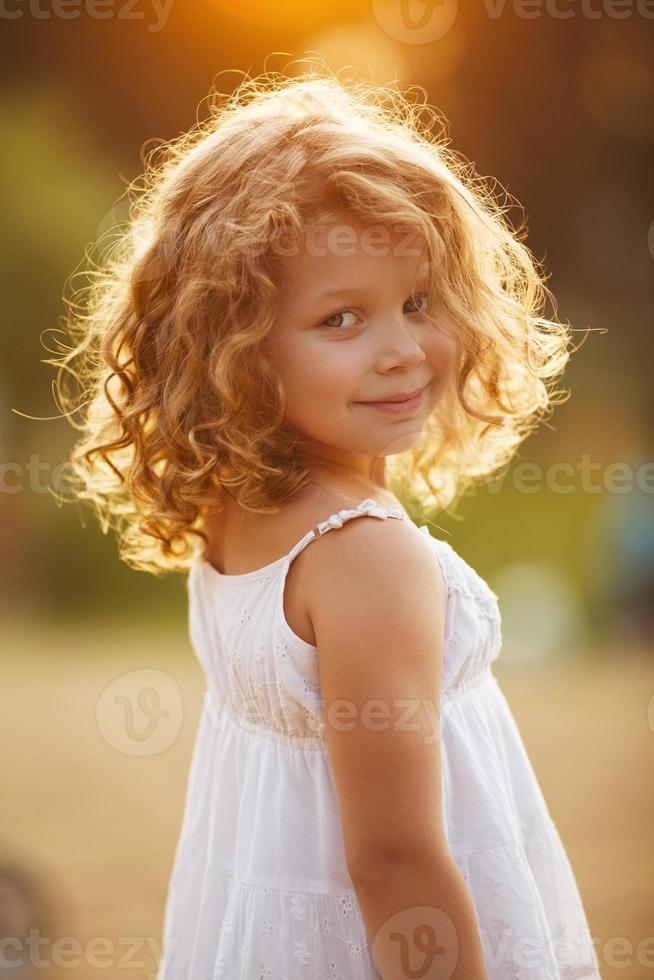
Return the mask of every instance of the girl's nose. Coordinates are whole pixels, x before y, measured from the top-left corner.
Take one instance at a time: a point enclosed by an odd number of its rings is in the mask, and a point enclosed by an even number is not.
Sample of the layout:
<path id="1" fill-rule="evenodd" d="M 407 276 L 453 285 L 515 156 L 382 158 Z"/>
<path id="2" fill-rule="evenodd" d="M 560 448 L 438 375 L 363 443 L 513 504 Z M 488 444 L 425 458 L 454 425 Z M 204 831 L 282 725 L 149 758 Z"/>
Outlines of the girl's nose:
<path id="1" fill-rule="evenodd" d="M 426 354 L 419 340 L 419 325 L 408 323 L 405 317 L 399 317 L 389 316 L 382 330 L 379 351 L 379 359 L 388 365 L 399 364 L 404 364 L 408 367 L 413 367 L 426 359 Z"/>

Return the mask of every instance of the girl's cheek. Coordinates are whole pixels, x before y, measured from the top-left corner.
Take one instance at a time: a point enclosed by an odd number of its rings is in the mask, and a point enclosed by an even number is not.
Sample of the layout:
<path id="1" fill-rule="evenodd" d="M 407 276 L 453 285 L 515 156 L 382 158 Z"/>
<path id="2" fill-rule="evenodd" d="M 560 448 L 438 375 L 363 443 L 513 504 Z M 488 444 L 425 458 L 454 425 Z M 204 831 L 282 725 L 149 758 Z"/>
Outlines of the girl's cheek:
<path id="1" fill-rule="evenodd" d="M 456 358 L 457 346 L 455 338 L 443 332 L 439 334 L 433 350 L 433 356 L 436 364 L 446 370 L 452 367 Z"/>

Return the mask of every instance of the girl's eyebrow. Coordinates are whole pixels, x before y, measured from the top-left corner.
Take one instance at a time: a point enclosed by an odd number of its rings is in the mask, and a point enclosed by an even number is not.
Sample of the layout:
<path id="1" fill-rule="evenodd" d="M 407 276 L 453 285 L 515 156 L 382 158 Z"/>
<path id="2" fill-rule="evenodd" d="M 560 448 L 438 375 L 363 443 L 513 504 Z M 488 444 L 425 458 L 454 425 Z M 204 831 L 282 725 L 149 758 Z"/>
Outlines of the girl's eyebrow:
<path id="1" fill-rule="evenodd" d="M 340 285 L 318 292 L 312 296 L 312 301 L 319 301 L 330 298 L 364 293 L 367 291 L 366 287 L 356 286 L 340 286 Z M 427 287 L 429 281 L 427 273 L 422 273 L 416 280 L 413 287 L 414 289 Z M 371 287 L 371 292 L 375 292 L 377 287 Z"/>
<path id="2" fill-rule="evenodd" d="M 320 300 L 333 297 L 364 293 L 367 291 L 366 287 L 356 286 L 336 286 L 322 291 L 315 294 L 313 298 L 317 300 Z"/>

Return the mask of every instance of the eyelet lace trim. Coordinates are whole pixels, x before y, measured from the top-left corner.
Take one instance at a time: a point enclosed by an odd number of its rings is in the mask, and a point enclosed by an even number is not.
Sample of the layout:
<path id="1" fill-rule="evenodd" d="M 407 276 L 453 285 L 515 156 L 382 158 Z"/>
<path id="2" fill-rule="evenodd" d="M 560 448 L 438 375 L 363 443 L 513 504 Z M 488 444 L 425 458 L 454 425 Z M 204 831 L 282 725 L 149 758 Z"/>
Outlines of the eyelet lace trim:
<path id="1" fill-rule="evenodd" d="M 234 879 L 213 974 L 215 980 L 241 975 L 246 964 L 253 978 L 273 977 L 277 980 L 296 980 L 296 973 L 290 976 L 284 968 L 289 961 L 275 962 L 275 950 L 286 951 L 290 945 L 297 969 L 310 967 L 312 976 L 348 980 L 355 963 L 361 967 L 370 965 L 369 944 L 355 893 L 312 895 L 286 892 L 282 889 L 266 887 Z M 237 937 L 242 934 L 236 927 L 237 915 L 243 921 L 258 923 L 252 937 L 262 941 L 259 950 L 243 948 Z M 327 967 L 323 965 L 320 944 L 327 936 L 330 944 L 331 959 Z M 277 939 L 271 946 L 265 963 L 260 957 L 266 939 L 276 935 Z M 280 921 L 277 904 L 282 901 L 286 913 Z M 269 907 L 272 916 L 264 914 Z"/>
<path id="2" fill-rule="evenodd" d="M 500 615 L 498 597 L 483 578 L 457 553 L 447 541 L 435 538 L 443 561 L 448 592 L 455 592 L 474 603 L 478 606 L 480 612 L 486 617 L 500 622 Z M 426 525 L 419 529 L 424 530 Z"/>

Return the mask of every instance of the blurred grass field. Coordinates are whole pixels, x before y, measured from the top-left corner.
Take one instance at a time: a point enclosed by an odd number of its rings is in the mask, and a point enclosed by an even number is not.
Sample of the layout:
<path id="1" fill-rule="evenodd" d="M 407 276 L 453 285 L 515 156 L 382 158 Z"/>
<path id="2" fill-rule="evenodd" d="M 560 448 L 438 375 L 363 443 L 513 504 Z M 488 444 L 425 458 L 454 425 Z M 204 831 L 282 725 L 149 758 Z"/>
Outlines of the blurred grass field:
<path id="1" fill-rule="evenodd" d="M 34 971 L 34 977 L 79 980 L 153 977 L 159 957 L 166 889 L 180 827 L 191 755 L 205 684 L 183 623 L 177 628 L 110 622 L 76 630 L 19 619 L 6 623 L 0 749 L 2 755 L 3 801 L 0 816 L 0 863 L 22 868 L 34 878 L 41 898 L 40 935 L 51 938 L 40 954 L 46 960 L 57 938 L 72 937 L 80 946 L 58 947 L 64 963 L 73 964 L 77 948 L 80 966 Z M 544 667 L 518 668 L 497 663 L 493 666 L 509 702 L 574 869 L 590 923 L 604 980 L 634 980 L 654 975 L 654 940 L 636 949 L 654 930 L 653 801 L 654 712 L 648 721 L 648 705 L 654 689 L 651 652 L 623 649 Z M 119 750 L 103 736 L 95 716 L 101 692 L 118 676 L 139 667 L 166 671 L 180 688 L 182 709 L 177 738 L 163 751 L 137 757 Z M 104 952 L 88 943 L 96 937 L 105 937 Z"/>

